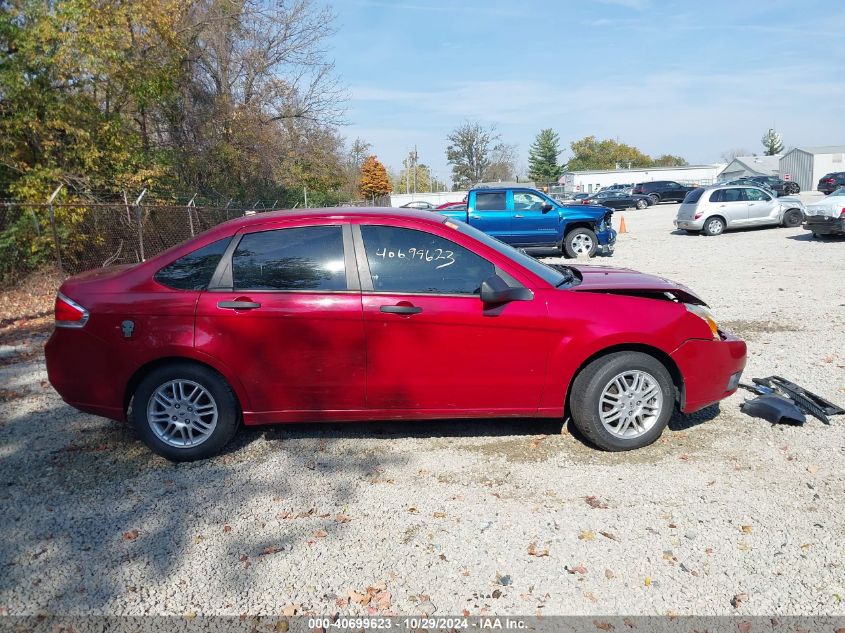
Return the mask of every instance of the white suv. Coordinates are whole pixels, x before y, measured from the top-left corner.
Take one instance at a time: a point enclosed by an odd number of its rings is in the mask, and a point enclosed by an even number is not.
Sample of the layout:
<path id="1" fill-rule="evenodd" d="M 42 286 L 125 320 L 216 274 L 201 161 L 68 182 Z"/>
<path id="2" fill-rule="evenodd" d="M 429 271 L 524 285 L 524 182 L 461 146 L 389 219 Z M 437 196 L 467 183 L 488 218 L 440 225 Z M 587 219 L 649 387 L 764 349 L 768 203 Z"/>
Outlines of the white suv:
<path id="1" fill-rule="evenodd" d="M 674 222 L 675 226 L 688 232 L 700 232 L 706 235 L 719 235 L 727 229 L 769 225 L 796 228 L 803 223 L 805 209 L 803 204 L 798 198 L 788 197 L 777 198 L 760 188 L 750 186 L 722 185 L 695 189 L 687 194 L 679 208 Z"/>

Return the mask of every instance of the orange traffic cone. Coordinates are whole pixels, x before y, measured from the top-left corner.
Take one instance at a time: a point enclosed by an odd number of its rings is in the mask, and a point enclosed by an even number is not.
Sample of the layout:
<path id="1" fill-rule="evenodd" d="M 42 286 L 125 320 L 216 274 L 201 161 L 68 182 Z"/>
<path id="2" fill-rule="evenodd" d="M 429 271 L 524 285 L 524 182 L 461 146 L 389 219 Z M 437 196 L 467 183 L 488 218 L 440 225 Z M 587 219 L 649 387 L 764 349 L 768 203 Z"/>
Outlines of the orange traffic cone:
<path id="1" fill-rule="evenodd" d="M 620 234 L 627 233 L 627 230 L 625 221 L 624 216 L 621 216 L 621 220 L 618 232 Z"/>

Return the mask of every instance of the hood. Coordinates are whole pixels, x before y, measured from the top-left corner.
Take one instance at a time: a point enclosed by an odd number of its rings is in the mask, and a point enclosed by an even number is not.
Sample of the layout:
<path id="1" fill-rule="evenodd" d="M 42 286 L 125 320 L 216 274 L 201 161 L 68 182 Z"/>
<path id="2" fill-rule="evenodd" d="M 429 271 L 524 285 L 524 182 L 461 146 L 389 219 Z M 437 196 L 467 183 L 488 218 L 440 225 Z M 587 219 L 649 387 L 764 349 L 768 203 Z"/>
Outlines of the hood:
<path id="1" fill-rule="evenodd" d="M 690 289 L 683 285 L 661 277 L 642 273 L 628 269 L 599 266 L 572 266 L 580 274 L 581 283 L 570 288 L 575 291 L 619 294 L 669 300 L 673 297 L 680 301 L 700 305 L 707 305 L 704 301 Z"/>
<path id="2" fill-rule="evenodd" d="M 574 211 L 579 212 L 586 217 L 591 217 L 597 219 L 603 218 L 606 213 L 613 213 L 614 209 L 612 208 L 596 204 L 588 204 L 576 203 L 574 204 L 564 204 L 559 207 L 562 211 Z"/>

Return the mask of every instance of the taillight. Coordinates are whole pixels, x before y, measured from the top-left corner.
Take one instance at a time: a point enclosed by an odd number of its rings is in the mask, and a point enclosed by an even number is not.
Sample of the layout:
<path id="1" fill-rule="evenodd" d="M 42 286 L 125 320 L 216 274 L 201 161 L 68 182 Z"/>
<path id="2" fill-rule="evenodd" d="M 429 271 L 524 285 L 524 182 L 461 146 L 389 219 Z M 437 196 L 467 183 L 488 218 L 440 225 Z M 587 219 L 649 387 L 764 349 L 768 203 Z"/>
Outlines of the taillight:
<path id="1" fill-rule="evenodd" d="M 55 323 L 56 327 L 71 328 L 83 328 L 89 319 L 89 314 L 87 310 L 71 299 L 58 292 L 55 303 Z"/>
<path id="2" fill-rule="evenodd" d="M 699 211 L 695 213 L 694 218 L 696 220 L 700 219 L 703 214 L 703 211 Z"/>
<path id="3" fill-rule="evenodd" d="M 845 218 L 845 208 L 842 208 L 840 215 L 840 218 Z"/>

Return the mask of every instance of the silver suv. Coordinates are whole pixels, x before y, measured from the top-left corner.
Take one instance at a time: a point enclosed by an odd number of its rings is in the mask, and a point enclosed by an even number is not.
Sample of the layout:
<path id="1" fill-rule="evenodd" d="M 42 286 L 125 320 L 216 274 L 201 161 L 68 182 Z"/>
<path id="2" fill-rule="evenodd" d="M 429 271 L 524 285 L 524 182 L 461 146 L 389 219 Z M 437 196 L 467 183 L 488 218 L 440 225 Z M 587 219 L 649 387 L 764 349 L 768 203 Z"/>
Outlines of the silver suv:
<path id="1" fill-rule="evenodd" d="M 800 226 L 803 222 L 805 210 L 803 203 L 796 197 L 784 197 L 778 198 L 761 188 L 752 186 L 720 185 L 695 189 L 687 194 L 679 208 L 674 224 L 679 228 L 691 233 L 700 232 L 706 235 L 719 235 L 727 229 L 769 225 L 794 228 Z"/>

